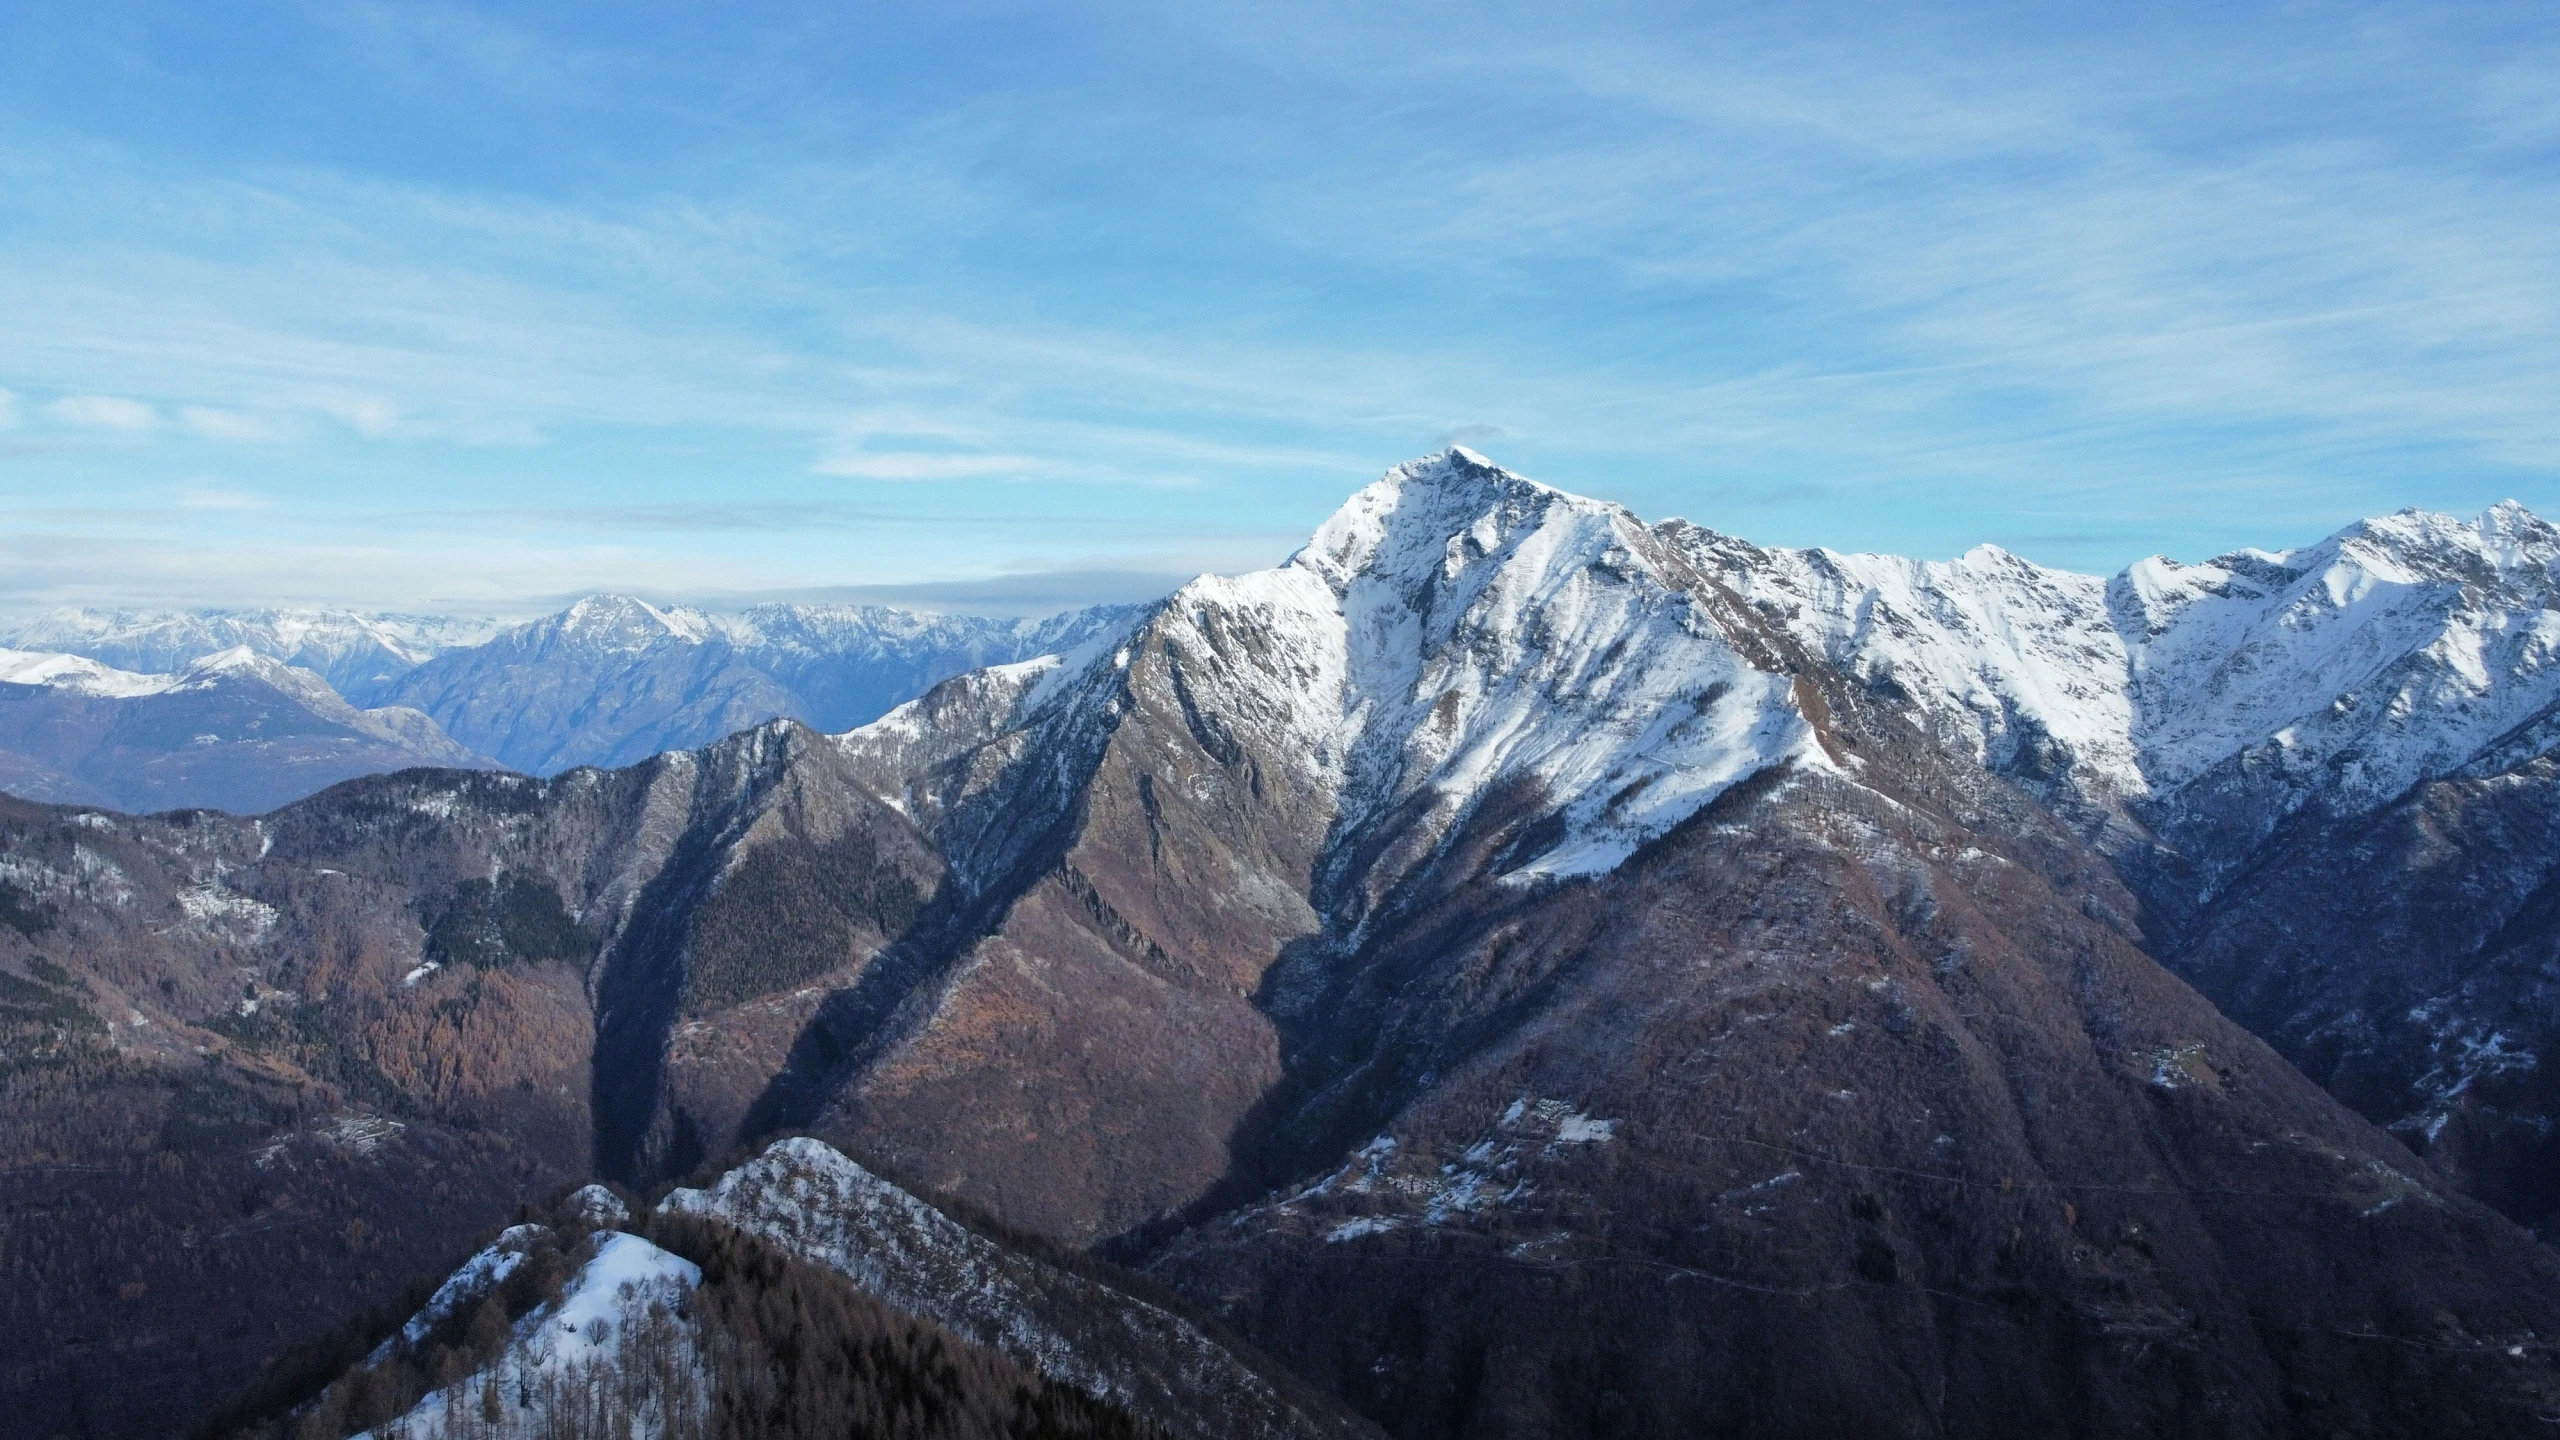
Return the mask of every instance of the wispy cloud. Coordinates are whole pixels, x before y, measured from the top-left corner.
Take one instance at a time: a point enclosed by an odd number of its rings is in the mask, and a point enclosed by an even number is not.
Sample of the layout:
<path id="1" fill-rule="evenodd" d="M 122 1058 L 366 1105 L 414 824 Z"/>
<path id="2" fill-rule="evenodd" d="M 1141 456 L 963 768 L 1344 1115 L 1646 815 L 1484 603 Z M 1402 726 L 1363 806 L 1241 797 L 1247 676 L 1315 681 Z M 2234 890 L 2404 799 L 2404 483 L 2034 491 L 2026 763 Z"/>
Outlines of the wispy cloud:
<path id="1" fill-rule="evenodd" d="M 63 423 L 85 428 L 129 432 L 146 432 L 158 428 L 159 416 L 150 405 L 129 398 L 107 395 L 79 395 L 60 398 L 46 405 L 45 412 L 49 417 Z"/>
<path id="2" fill-rule="evenodd" d="M 291 427 L 271 419 L 239 411 L 206 406 L 190 405 L 179 408 L 179 419 L 192 433 L 209 439 L 242 442 L 271 442 L 287 438 L 293 433 Z"/>
<path id="3" fill-rule="evenodd" d="M 1440 439 L 1442 446 L 1464 446 L 1481 450 L 1516 438 L 1514 432 L 1498 424 L 1472 422 L 1455 425 L 1442 432 Z"/>
<path id="4" fill-rule="evenodd" d="M 847 452 L 828 456 L 811 467 L 815 473 L 849 478 L 891 481 L 940 481 L 991 478 L 1022 479 L 1057 473 L 1056 463 L 1025 455 L 989 455 L 913 452 Z"/>
<path id="5" fill-rule="evenodd" d="M 141 24 L 11 76 L 58 120 L 0 136 L 0 379 L 33 399 L 8 474 L 130 499 L 189 485 L 277 497 L 270 527 L 326 509 L 478 515 L 555 555 L 658 572 L 797 567 L 790 583 L 925 584 L 923 573 L 1154 571 L 1168 531 L 1298 533 L 1387 463 L 1453 441 L 1654 514 L 1733 515 L 1768 539 L 1949 553 L 1989 534 L 2122 549 L 2285 541 L 2377 507 L 2560 493 L 2560 184 L 2545 161 L 2560 129 L 2560 28 L 2533 11 L 2021 15 L 1976 9 L 1731 8 L 1710 19 L 1641 1 L 1570 14 L 1540 7 L 937 13 L 860 42 L 824 16 L 792 21 L 791 39 L 662 19 L 613 29 L 461 5 L 348 7 L 265 24 L 224 90 L 147 86 L 132 77 L 196 64 Z M 447 519 L 416 544 L 484 578 L 476 521 Z M 211 119 L 232 148 L 211 156 L 168 140 Z M 898 525 L 899 545 L 844 544 L 873 523 Z"/>
<path id="6" fill-rule="evenodd" d="M 180 509 L 195 511 L 254 512 L 272 508 L 273 502 L 267 497 L 241 491 L 198 487 L 193 487 L 179 491 L 175 500 Z"/>

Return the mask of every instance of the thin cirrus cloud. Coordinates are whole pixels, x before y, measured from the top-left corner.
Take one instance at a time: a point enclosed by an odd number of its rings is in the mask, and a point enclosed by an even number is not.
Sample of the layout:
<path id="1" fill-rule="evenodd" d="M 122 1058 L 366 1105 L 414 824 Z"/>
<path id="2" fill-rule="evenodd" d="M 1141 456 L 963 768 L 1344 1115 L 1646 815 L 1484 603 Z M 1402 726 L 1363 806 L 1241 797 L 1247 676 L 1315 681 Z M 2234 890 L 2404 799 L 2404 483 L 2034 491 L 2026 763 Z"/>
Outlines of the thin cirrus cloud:
<path id="1" fill-rule="evenodd" d="M 290 437 L 290 428 L 272 419 L 239 411 L 206 406 L 181 406 L 178 412 L 179 420 L 192 432 L 207 439 L 254 443 L 279 441 Z"/>
<path id="2" fill-rule="evenodd" d="M 952 481 L 988 478 L 1029 478 L 1055 473 L 1057 463 L 1026 455 L 987 455 L 914 452 L 854 452 L 829 455 L 811 467 L 815 473 L 855 479 L 891 481 Z"/>
<path id="3" fill-rule="evenodd" d="M 583 555 L 578 515 L 787 514 L 927 490 L 949 524 L 820 552 L 789 523 L 621 525 L 641 568 L 795 566 L 815 586 L 975 584 L 997 573 L 1149 573 L 1168 530 L 1302 534 L 1366 477 L 1427 448 L 1463 442 L 1550 481 L 1781 542 L 1952 554 L 1986 538 L 2080 566 L 2302 540 L 2376 509 L 2560 501 L 2560 183 L 2541 160 L 2560 136 L 2560 26 L 2532 11 L 2056 16 L 1925 6 L 1845 27 L 1846 10 L 1607 6 L 1568 18 L 1526 6 L 1480 14 L 1317 5 L 1276 12 L 913 13 L 859 43 L 820 20 L 779 49 L 754 32 L 588 31 L 466 5 L 272 22 L 253 61 L 342 118 L 312 130 L 121 80 L 151 36 L 53 37 L 51 69 L 1 68 L 0 200 L 0 376 L 38 428 L 7 471 L 34 489 L 141 498 L 193 485 L 389 515 L 425 497 Z M 1104 539 L 1062 556 L 1039 516 L 1069 509 Z M 466 568 L 467 525 L 413 539 Z M 746 538 L 716 559 L 686 552 L 703 533 Z M 226 149 L 177 144 L 220 119 Z"/>
<path id="4" fill-rule="evenodd" d="M 241 491 L 213 488 L 197 487 L 183 490 L 176 496 L 176 503 L 180 509 L 195 511 L 253 512 L 271 509 L 274 503 L 268 497 Z"/>
<path id="5" fill-rule="evenodd" d="M 44 406 L 46 416 L 65 424 L 87 429 L 139 433 L 157 429 L 161 420 L 152 406 L 139 401 L 114 395 L 74 395 L 57 399 Z"/>

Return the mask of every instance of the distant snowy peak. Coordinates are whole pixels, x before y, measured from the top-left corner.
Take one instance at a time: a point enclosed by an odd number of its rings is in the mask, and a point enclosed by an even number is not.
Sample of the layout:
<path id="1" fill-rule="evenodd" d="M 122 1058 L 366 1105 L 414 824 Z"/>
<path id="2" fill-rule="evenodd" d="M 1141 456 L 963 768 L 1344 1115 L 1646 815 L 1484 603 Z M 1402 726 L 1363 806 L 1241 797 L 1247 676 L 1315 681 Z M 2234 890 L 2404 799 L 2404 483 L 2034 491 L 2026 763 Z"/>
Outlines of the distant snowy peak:
<path id="1" fill-rule="evenodd" d="M 629 596 L 601 593 L 580 599 L 561 612 L 509 628 L 499 637 L 531 651 L 562 648 L 594 658 L 643 655 L 667 646 L 725 644 L 744 652 L 768 652 L 786 659 L 865 658 L 985 651 L 1005 662 L 1020 658 L 1023 644 L 1046 639 L 1069 644 L 1097 625 L 1141 607 L 1103 607 L 1032 618 L 961 616 L 872 605 L 763 604 L 732 614 L 718 614 L 686 606 L 663 606 Z"/>
<path id="2" fill-rule="evenodd" d="M 2471 521 L 2413 510 L 2357 523 L 2315 545 L 2280 552 L 2241 550 L 2197 565 L 2149 558 L 2108 581 L 2040 567 L 1986 545 L 1948 563 L 1758 547 L 1675 520 L 1657 532 L 1836 666 L 1908 704 L 1934 731 L 2008 774 L 2098 801 L 2143 804 L 2159 823 L 2259 834 L 2304 805 L 2349 812 L 2384 803 L 2420 781 L 2453 773 L 2560 701 L 2560 583 L 2560 531 L 2511 501 Z"/>
<path id="3" fill-rule="evenodd" d="M 948 614 L 876 605 L 824 604 L 769 604 L 750 608 L 722 621 L 723 632 L 737 644 L 826 654 L 862 651 L 897 652 L 991 643 L 1007 643 L 1078 632 L 1096 617 L 1135 614 L 1139 606 L 1098 607 L 1041 617 L 986 617 Z"/>
<path id="4" fill-rule="evenodd" d="M 444 735 L 428 716 L 402 707 L 358 708 L 343 698 L 319 675 L 240 645 L 208 655 L 175 673 L 149 674 L 119 670 L 81 656 L 0 649 L 0 683 L 39 687 L 65 695 L 104 700 L 129 701 L 249 689 L 275 692 L 311 717 L 389 744 L 414 747 L 419 763 L 479 764 L 479 758 Z"/>
<path id="5" fill-rule="evenodd" d="M 1141 611 L 1135 607 L 1101 607 L 1038 619 L 944 616 L 872 606 L 766 605 L 728 616 L 614 595 L 595 595 L 554 615 L 510 629 L 484 645 L 447 653 L 405 675 L 386 696 L 426 711 L 458 739 L 514 768 L 546 775 L 579 765 L 624 765 L 661 751 L 693 748 L 778 716 L 833 733 L 866 723 L 954 674 L 1072 648 L 1097 632 L 1125 628 Z"/>
<path id="6" fill-rule="evenodd" d="M 178 683 L 211 681 L 227 675 L 248 675 L 263 679 L 270 679 L 296 673 L 307 675 L 312 672 L 297 670 L 242 644 L 201 657 L 188 666 L 177 679 Z"/>
<path id="7" fill-rule="evenodd" d="M 304 699 L 325 696 L 328 704 L 345 709 L 344 703 L 317 674 L 287 666 L 242 644 L 204 656 L 174 673 L 141 673 L 118 669 L 79 655 L 11 650 L 0 652 L 0 682 L 39 686 L 92 697 L 129 699 L 218 686 L 227 680 L 243 678 L 272 685 Z"/>
<path id="8" fill-rule="evenodd" d="M 0 706 L 0 789 L 40 802 L 102 805 L 143 813 L 173 808 L 208 808 L 260 814 L 350 777 L 418 766 L 480 767 L 488 763 L 418 711 L 397 707 L 358 709 L 318 675 L 242 646 L 214 652 L 173 673 L 138 673 L 73 655 L 0 650 L 0 683 L 12 703 Z"/>
<path id="9" fill-rule="evenodd" d="M 0 684 L 44 687 L 69 693 L 107 698 L 129 698 L 166 692 L 173 677 L 120 670 L 81 655 L 20 650 L 0 650 Z"/>
<path id="10" fill-rule="evenodd" d="M 321 674 L 341 693 L 362 704 L 403 672 L 443 651 L 485 641 L 500 625 L 485 619 L 312 610 L 166 611 L 59 609 L 0 631 L 0 642 L 20 649 L 78 654 L 125 671 L 154 674 L 179 672 L 202 658 L 237 646 Z"/>
<path id="11" fill-rule="evenodd" d="M 677 606 L 661 607 L 633 597 L 602 592 L 579 599 L 560 612 L 512 628 L 505 636 L 527 649 L 542 650 L 563 647 L 586 655 L 639 654 L 666 643 L 701 644 L 720 634 L 718 623 L 705 612 Z"/>

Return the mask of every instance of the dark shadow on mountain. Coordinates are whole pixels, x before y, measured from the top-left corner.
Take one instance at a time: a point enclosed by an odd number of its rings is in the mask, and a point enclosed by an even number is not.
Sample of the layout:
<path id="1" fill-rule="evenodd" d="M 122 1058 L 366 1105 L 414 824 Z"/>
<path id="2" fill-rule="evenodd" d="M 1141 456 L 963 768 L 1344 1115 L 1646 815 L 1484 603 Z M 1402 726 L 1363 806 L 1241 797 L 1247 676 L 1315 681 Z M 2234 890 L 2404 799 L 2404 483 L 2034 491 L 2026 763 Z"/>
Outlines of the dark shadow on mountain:
<path id="1" fill-rule="evenodd" d="M 694 911 L 717 875 L 721 851 L 715 835 L 690 826 L 665 864 L 643 890 L 633 907 L 634 924 L 619 938 L 596 985 L 596 1038 L 591 1073 L 591 1110 L 595 1132 L 594 1163 L 599 1175 L 642 1189 L 673 1159 L 646 1154 L 663 1093 L 667 1041 L 681 1008 L 683 988 L 682 956 Z"/>
<path id="2" fill-rule="evenodd" d="M 1470 1017 L 1411 1003 L 1428 988 L 1440 959 L 1552 897 L 1559 881 L 1506 886 L 1496 877 L 1536 859 L 1565 835 L 1543 784 L 1523 775 L 1487 795 L 1473 813 L 1371 904 L 1362 885 L 1403 844 L 1430 810 L 1429 794 L 1409 796 L 1386 822 L 1361 826 L 1356 841 L 1340 835 L 1318 867 L 1318 904 L 1328 928 L 1288 943 L 1258 986 L 1253 1000 L 1280 1032 L 1283 1074 L 1229 1132 L 1229 1171 L 1191 1204 L 1103 1241 L 1096 1250 L 1121 1264 L 1137 1264 L 1173 1234 L 1326 1167 L 1379 1131 L 1439 1074 L 1547 1008 L 1571 956 L 1503 1003 Z M 1367 938 L 1354 949 L 1345 942 L 1367 919 Z"/>
<path id="3" fill-rule="evenodd" d="M 736 1133 L 738 1142 L 809 1127 L 853 1075 L 879 1055 L 898 1033 L 898 1019 L 914 999 L 940 981 L 975 944 L 998 929 L 1019 899 L 1062 865 L 1086 823 L 1085 790 L 1108 748 L 1109 730 L 1069 738 L 1062 750 L 1035 743 L 997 782 L 985 786 L 939 827 L 943 834 L 972 837 L 977 843 L 945 855 L 952 866 L 911 924 L 871 959 L 853 984 L 826 997 L 795 1039 L 784 1064 L 749 1108 Z M 1026 790 L 1064 801 L 1053 808 L 1025 807 L 1015 799 Z M 982 866 L 994 881 L 973 887 L 962 876 L 962 870 Z M 1017 785 L 1018 778 L 1051 771 L 1045 782 Z"/>

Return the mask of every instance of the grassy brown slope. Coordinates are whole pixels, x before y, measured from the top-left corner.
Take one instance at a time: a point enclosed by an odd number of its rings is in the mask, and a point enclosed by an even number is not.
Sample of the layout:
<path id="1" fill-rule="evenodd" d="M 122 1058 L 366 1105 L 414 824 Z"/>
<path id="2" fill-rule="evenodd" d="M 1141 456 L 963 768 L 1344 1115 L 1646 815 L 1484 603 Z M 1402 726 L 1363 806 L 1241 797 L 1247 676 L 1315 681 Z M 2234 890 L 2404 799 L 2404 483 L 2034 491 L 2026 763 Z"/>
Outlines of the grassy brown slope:
<path id="1" fill-rule="evenodd" d="M 2553 1401 L 2557 1261 L 2514 1226 L 2457 1195 L 2134 947 L 2108 870 L 2006 788 L 1942 768 L 1838 696 L 1839 744 L 1868 786 L 1810 774 L 1737 794 L 1614 876 L 1529 896 L 1465 881 L 1416 898 L 1376 944 L 1314 962 L 1339 1045 L 1248 1142 L 1275 1172 L 1367 1132 L 1390 1138 L 1310 1189 L 1189 1231 L 1160 1252 L 1153 1270 L 1402 1435 L 2480 1435 L 2512 1433 Z"/>

